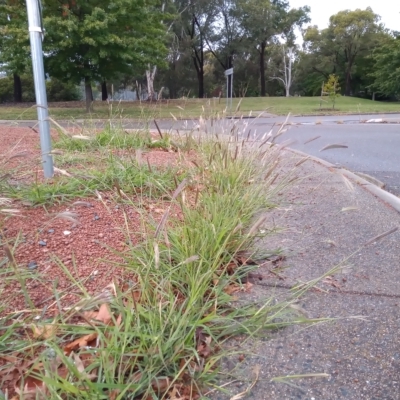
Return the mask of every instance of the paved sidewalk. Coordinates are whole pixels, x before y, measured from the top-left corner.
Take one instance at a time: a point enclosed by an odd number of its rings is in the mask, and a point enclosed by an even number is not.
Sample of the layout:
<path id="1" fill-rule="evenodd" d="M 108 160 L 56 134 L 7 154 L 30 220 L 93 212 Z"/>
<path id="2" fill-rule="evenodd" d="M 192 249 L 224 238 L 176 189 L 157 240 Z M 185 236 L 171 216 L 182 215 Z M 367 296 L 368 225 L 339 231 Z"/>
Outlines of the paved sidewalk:
<path id="1" fill-rule="evenodd" d="M 303 310 L 309 318 L 326 317 L 337 317 L 336 321 L 307 327 L 303 325 L 287 328 L 258 340 L 250 340 L 243 347 L 258 356 L 247 356 L 234 373 L 241 381 L 230 386 L 230 396 L 219 394 L 214 398 L 225 399 L 246 389 L 254 376 L 252 369 L 258 364 L 261 368 L 259 380 L 246 398 L 258 400 L 277 399 L 355 399 L 400 399 L 400 230 L 364 247 L 369 240 L 400 225 L 400 214 L 354 181 L 352 190 L 346 185 L 341 175 L 334 169 L 330 169 L 313 161 L 308 161 L 299 167 L 300 182 L 294 185 L 285 196 L 287 202 L 271 213 L 267 228 L 274 224 L 287 229 L 281 233 L 267 238 L 260 246 L 267 249 L 284 247 L 289 255 L 283 265 L 289 267 L 280 273 L 285 278 L 274 281 L 266 279 L 255 285 L 244 301 L 258 301 L 271 296 L 282 298 L 288 296 L 290 287 L 296 282 L 317 278 L 354 253 L 344 264 L 348 267 L 317 286 L 320 290 L 312 290 L 301 299 L 297 306 Z M 289 384 L 270 382 L 271 378 L 279 376 L 327 373 L 329 378 L 313 378 L 289 380 Z M 288 158 L 298 160 L 301 156 L 288 153 Z M 268 275 L 268 267 L 259 269 L 262 274 Z M 232 361 L 227 360 L 227 366 L 232 365 Z M 363 316 L 355 320 L 354 316 Z"/>

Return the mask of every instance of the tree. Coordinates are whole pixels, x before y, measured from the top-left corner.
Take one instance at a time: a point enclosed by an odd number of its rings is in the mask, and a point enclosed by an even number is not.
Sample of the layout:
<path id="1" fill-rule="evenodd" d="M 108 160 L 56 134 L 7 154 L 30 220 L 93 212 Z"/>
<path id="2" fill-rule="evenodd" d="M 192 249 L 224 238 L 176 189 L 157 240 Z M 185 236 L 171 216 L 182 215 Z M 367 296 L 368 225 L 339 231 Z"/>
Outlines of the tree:
<path id="1" fill-rule="evenodd" d="M 323 84 L 321 96 L 321 99 L 324 94 L 328 94 L 329 98 L 332 103 L 332 107 L 334 110 L 335 106 L 336 98 L 340 96 L 341 95 L 337 92 L 340 92 L 339 80 L 338 77 L 333 74 L 331 74 L 327 82 Z"/>
<path id="2" fill-rule="evenodd" d="M 340 53 L 345 64 L 345 95 L 350 95 L 351 91 L 351 79 L 352 70 L 354 66 L 356 58 L 359 54 L 368 50 L 374 45 L 374 35 L 383 28 L 378 25 L 380 18 L 378 15 L 373 13 L 372 9 L 369 7 L 364 10 L 358 9 L 354 11 L 346 10 L 338 13 L 330 18 L 330 22 L 329 29 L 334 39 L 341 51 Z"/>
<path id="3" fill-rule="evenodd" d="M 293 46 L 294 38 L 294 30 L 295 26 L 301 27 L 304 23 L 309 22 L 309 18 L 308 14 L 310 10 L 307 6 L 297 9 L 289 9 L 289 3 L 284 0 L 238 0 L 238 4 L 239 8 L 238 13 L 240 15 L 241 25 L 247 37 L 250 44 L 256 48 L 259 56 L 260 90 L 261 97 L 266 95 L 266 79 L 265 75 L 266 67 L 266 57 L 267 51 L 277 44 L 280 38 L 284 38 L 289 47 Z"/>
<path id="4" fill-rule="evenodd" d="M 344 83 L 344 94 L 350 95 L 355 93 L 355 80 L 354 78 L 357 73 L 357 66 L 360 66 L 387 33 L 385 31 L 383 25 L 379 24 L 380 17 L 373 12 L 371 8 L 363 10 L 358 9 L 353 11 L 346 10 L 338 13 L 330 17 L 330 22 L 328 28 L 319 31 L 316 26 L 310 27 L 304 32 L 304 50 L 312 57 L 312 70 L 324 76 L 324 80 L 333 73 L 339 76 L 342 83 Z M 361 81 L 365 80 L 366 75 L 364 72 L 364 76 Z"/>
<path id="5" fill-rule="evenodd" d="M 27 72 L 30 66 L 30 53 L 29 34 L 27 26 L 27 18 L 25 2 L 20 0 L 4 0 L 0 2 L 0 64 L 6 72 L 12 74 L 14 82 L 14 102 L 22 102 L 22 90 L 21 75 Z"/>
<path id="6" fill-rule="evenodd" d="M 205 94 L 204 83 L 204 79 L 206 56 L 205 58 L 206 48 L 206 38 L 211 36 L 212 29 L 212 25 L 216 17 L 216 4 L 215 0 L 199 0 L 195 1 L 185 0 L 176 0 L 177 12 L 179 16 L 175 22 L 173 31 L 178 39 L 182 50 L 189 52 L 196 74 L 198 82 L 198 97 L 203 98 Z"/>
<path id="7" fill-rule="evenodd" d="M 388 96 L 392 96 L 394 95 L 399 96 L 400 92 L 400 35 L 395 33 L 396 36 L 390 38 L 381 46 L 376 48 L 372 58 L 374 62 L 374 71 L 371 75 L 375 79 L 371 87 L 378 92 Z"/>
<path id="8" fill-rule="evenodd" d="M 271 79 L 276 79 L 283 83 L 286 93 L 286 97 L 290 97 L 290 89 L 293 82 L 293 77 L 292 70 L 294 59 L 294 46 L 288 47 L 282 45 L 282 52 L 283 58 L 282 56 L 283 63 L 282 67 L 280 71 L 282 76 L 281 77 L 277 76 L 272 77 Z"/>
<path id="9" fill-rule="evenodd" d="M 95 82 L 101 82 L 111 79 L 120 73 L 133 73 L 134 69 L 145 69 L 146 64 L 151 63 L 155 65 L 163 63 L 166 49 L 162 39 L 165 32 L 160 13 L 152 0 L 82 0 L 44 0 L 44 25 L 46 29 L 45 51 L 47 55 L 46 66 L 51 75 L 65 81 L 72 81 L 78 83 L 83 80 L 85 84 L 86 109 L 91 110 L 93 97 L 91 85 Z"/>

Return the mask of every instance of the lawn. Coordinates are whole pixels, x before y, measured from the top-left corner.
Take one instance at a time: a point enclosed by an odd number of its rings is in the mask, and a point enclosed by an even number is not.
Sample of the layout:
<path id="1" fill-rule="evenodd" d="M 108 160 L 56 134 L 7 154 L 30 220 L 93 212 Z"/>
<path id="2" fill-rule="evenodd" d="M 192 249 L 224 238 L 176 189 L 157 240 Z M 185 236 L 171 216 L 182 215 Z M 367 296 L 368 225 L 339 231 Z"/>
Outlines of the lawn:
<path id="1" fill-rule="evenodd" d="M 256 98 L 233 99 L 232 108 L 226 109 L 226 99 L 207 99 L 165 100 L 157 103 L 137 102 L 94 102 L 94 112 L 90 114 L 86 113 L 84 102 L 49 103 L 49 114 L 56 119 L 107 118 L 111 116 L 114 118 L 119 117 L 136 119 L 141 118 L 189 118 L 201 115 L 210 116 L 224 113 L 241 115 L 258 114 L 264 111 L 268 113 L 279 115 L 285 115 L 289 113 L 296 115 L 356 114 L 400 112 L 400 103 L 392 102 L 382 102 L 350 97 L 341 97 L 336 100 L 335 110 L 330 109 L 331 104 L 324 101 L 320 110 L 320 97 L 274 97 Z M 31 103 L 16 106 L 0 105 L 0 119 L 11 120 L 23 120 L 36 119 L 36 108 Z"/>

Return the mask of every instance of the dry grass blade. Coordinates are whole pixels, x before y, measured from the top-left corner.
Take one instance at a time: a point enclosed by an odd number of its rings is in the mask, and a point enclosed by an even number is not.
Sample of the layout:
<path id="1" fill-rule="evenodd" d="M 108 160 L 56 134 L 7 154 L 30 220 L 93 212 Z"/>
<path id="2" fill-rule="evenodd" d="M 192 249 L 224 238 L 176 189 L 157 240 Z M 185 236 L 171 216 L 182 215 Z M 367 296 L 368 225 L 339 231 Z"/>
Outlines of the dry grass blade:
<path id="1" fill-rule="evenodd" d="M 316 140 L 322 136 L 319 135 L 314 137 L 313 137 L 304 142 L 303 144 L 307 144 L 315 140 Z"/>
<path id="2" fill-rule="evenodd" d="M 7 198 L 1 198 L 0 196 L 0 205 L 4 205 L 11 204 L 11 200 Z"/>
<path id="3" fill-rule="evenodd" d="M 160 261 L 160 257 L 159 246 L 157 242 L 154 242 L 153 245 L 155 257 L 155 266 L 157 270 L 159 267 Z"/>
<path id="4" fill-rule="evenodd" d="M 65 170 L 57 168 L 58 167 L 54 167 L 54 172 L 55 172 L 68 177 L 72 177 L 72 175 Z"/>
<path id="5" fill-rule="evenodd" d="M 337 144 L 330 144 L 332 145 L 328 145 L 324 147 L 320 150 L 320 152 L 331 149 L 345 148 L 349 148 L 348 147 L 347 145 Z"/>
<path id="6" fill-rule="evenodd" d="M 343 181 L 346 186 L 350 191 L 354 191 L 354 186 L 350 180 L 344 175 L 342 173 L 341 177 L 342 176 Z"/>
<path id="7" fill-rule="evenodd" d="M 184 265 L 198 260 L 201 258 L 197 255 L 193 255 L 195 256 L 192 256 L 188 258 L 178 265 Z"/>
<path id="8" fill-rule="evenodd" d="M 72 137 L 73 139 L 77 139 L 89 141 L 92 140 L 92 137 L 83 135 L 73 135 Z"/>
<path id="9" fill-rule="evenodd" d="M 54 155 L 63 155 L 64 153 L 64 152 L 58 149 L 54 149 L 56 150 L 52 150 L 49 154 Z"/>
<path id="10" fill-rule="evenodd" d="M 289 384 L 288 380 L 295 379 L 314 378 L 330 378 L 331 375 L 326 373 L 311 373 L 309 374 L 305 374 L 289 375 L 285 376 L 275 377 L 270 380 L 270 382 L 277 382 Z"/>
<path id="11" fill-rule="evenodd" d="M 21 212 L 20 210 L 16 209 L 0 209 L 1 214 L 2 213 L 9 214 L 17 214 Z"/>
<path id="12" fill-rule="evenodd" d="M 7 244 L 3 244 L 3 250 L 10 263 L 15 267 L 17 267 L 17 264 L 15 260 L 14 256 L 12 252 Z"/>
<path id="13" fill-rule="evenodd" d="M 255 378 L 254 380 L 248 388 L 243 392 L 239 393 L 236 395 L 230 398 L 230 400 L 238 400 L 242 399 L 249 394 L 252 388 L 254 387 L 258 380 L 259 379 L 260 367 L 259 365 L 256 365 L 253 370 L 254 374 L 255 374 Z"/>
<path id="14" fill-rule="evenodd" d="M 9 160 L 16 158 L 22 157 L 26 157 L 28 154 L 28 152 L 26 151 L 22 151 L 20 152 L 15 154 L 9 157 Z"/>
<path id="15" fill-rule="evenodd" d="M 141 165 L 143 161 L 142 153 L 143 155 L 143 153 L 141 149 L 137 149 L 135 152 L 135 158 L 138 165 Z"/>
<path id="16" fill-rule="evenodd" d="M 398 227 L 395 227 L 390 230 L 383 233 L 374 237 L 366 242 L 364 245 L 365 246 L 366 246 L 379 240 L 380 240 L 385 237 L 397 231 L 398 229 Z"/>
<path id="17" fill-rule="evenodd" d="M 54 216 L 54 218 L 56 218 L 65 219 L 77 224 L 78 223 L 79 223 L 78 219 L 78 214 L 73 212 L 65 211 L 66 212 L 61 212 Z"/>
<path id="18" fill-rule="evenodd" d="M 57 122 L 53 119 L 51 117 L 47 117 L 47 119 L 55 125 L 60 131 L 67 136 L 71 136 L 68 131 Z"/>
<path id="19" fill-rule="evenodd" d="M 348 206 L 350 207 L 345 207 L 340 210 L 343 212 L 358 210 L 358 207 L 352 206 Z"/>
<path id="20" fill-rule="evenodd" d="M 248 233 L 249 236 L 253 235 L 267 218 L 267 215 L 263 215 L 255 222 L 251 228 Z"/>
<path id="21" fill-rule="evenodd" d="M 164 214 L 161 220 L 156 229 L 155 233 L 155 237 L 156 239 L 159 235 L 165 224 L 169 214 L 170 208 L 171 207 L 169 207 Z M 174 192 L 171 201 L 172 203 L 182 191 L 185 187 L 187 183 L 188 182 L 185 178 L 178 186 L 176 190 Z"/>
<path id="22" fill-rule="evenodd" d="M 303 158 L 295 164 L 295 167 L 297 167 L 301 165 L 310 159 L 310 157 L 305 157 Z"/>
<path id="23" fill-rule="evenodd" d="M 161 131 L 156 120 L 154 118 L 154 123 L 161 138 L 162 140 L 163 138 L 163 136 Z"/>
<path id="24" fill-rule="evenodd" d="M 237 112 L 241 109 L 240 108 L 243 98 L 242 97 L 239 101 L 235 110 L 235 112 Z"/>

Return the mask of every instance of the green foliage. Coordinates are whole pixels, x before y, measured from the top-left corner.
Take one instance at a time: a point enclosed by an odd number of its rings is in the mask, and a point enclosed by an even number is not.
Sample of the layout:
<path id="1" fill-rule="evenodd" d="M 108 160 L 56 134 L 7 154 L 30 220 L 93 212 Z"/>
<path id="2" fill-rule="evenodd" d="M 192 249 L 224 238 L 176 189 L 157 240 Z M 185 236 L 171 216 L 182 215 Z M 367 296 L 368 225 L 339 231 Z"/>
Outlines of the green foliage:
<path id="1" fill-rule="evenodd" d="M 27 18 L 25 1 L 21 0 L 4 0 L 0 2 L 0 64 L 4 70 L 10 73 L 16 73 L 20 75 L 26 72 L 30 69 L 31 65 L 29 34 L 27 27 Z"/>
<path id="2" fill-rule="evenodd" d="M 335 73 L 344 87 L 345 95 L 355 94 L 356 89 L 363 90 L 369 83 L 368 78 L 367 65 L 364 61 L 379 44 L 387 34 L 379 21 L 380 17 L 374 13 L 369 7 L 364 10 L 357 9 L 353 11 L 345 10 L 331 16 L 329 27 L 320 31 L 315 25 L 306 29 L 304 36 L 304 46 L 307 56 L 302 59 L 302 63 L 308 63 L 307 70 L 311 73 L 317 73 L 323 76 L 325 81 L 330 74 Z"/>
<path id="3" fill-rule="evenodd" d="M 84 0 L 77 0 L 67 6 L 53 0 L 44 0 L 44 23 L 47 33 L 44 45 L 47 53 L 46 65 L 51 76 L 55 76 L 64 81 L 78 83 L 85 79 L 89 82 L 101 81 L 105 79 L 111 79 L 119 73 L 130 72 L 141 70 L 149 63 L 162 65 L 166 51 L 162 38 L 164 33 L 160 12 L 156 12 L 155 3 L 149 0 L 122 0 L 110 1 L 98 0 L 89 2 Z"/>
<path id="4" fill-rule="evenodd" d="M 70 101 L 74 101 L 81 100 L 82 96 L 78 86 L 71 82 L 63 82 L 55 78 L 50 79 L 52 80 L 46 81 L 47 96 L 48 102 Z"/>
<path id="5" fill-rule="evenodd" d="M 0 103 L 6 103 L 14 101 L 14 82 L 12 76 L 7 76 L 0 79 Z M 22 94 L 22 100 L 26 102 L 35 102 L 35 97 L 33 77 L 25 74 L 21 76 Z"/>
<path id="6" fill-rule="evenodd" d="M 332 103 L 332 107 L 335 108 L 335 106 L 336 98 L 340 96 L 340 92 L 339 79 L 336 75 L 332 74 L 331 74 L 327 82 L 323 84 L 322 94 L 328 94 L 329 98 Z"/>
<path id="7" fill-rule="evenodd" d="M 81 94 L 78 87 L 71 83 L 64 83 L 54 78 L 49 81 L 46 81 L 47 96 L 48 102 L 69 101 L 80 100 Z M 0 79 L 0 103 L 8 103 L 14 101 L 14 91 L 13 76 L 7 76 Z M 22 89 L 22 100 L 25 102 L 35 102 L 35 95 L 33 77 L 25 74 L 21 76 Z"/>
<path id="8" fill-rule="evenodd" d="M 400 36 L 388 39 L 385 44 L 376 49 L 373 55 L 374 65 L 374 70 L 371 75 L 374 79 L 374 83 L 370 86 L 378 92 L 388 96 L 394 95 L 399 97 L 400 93 Z"/>

